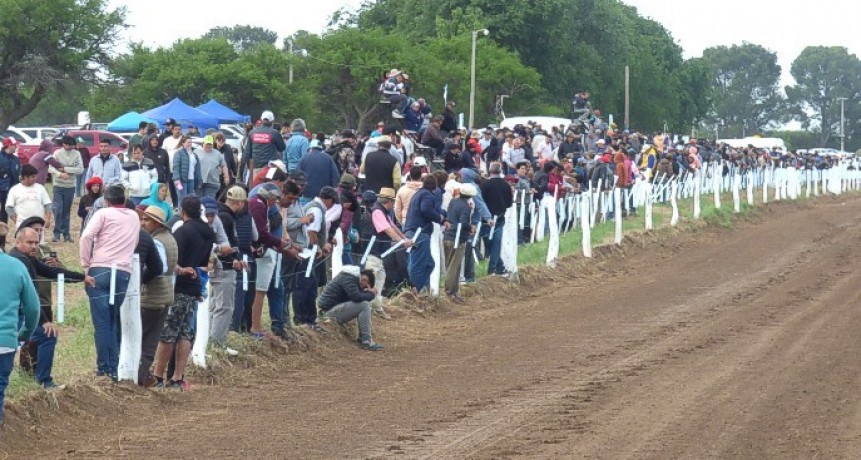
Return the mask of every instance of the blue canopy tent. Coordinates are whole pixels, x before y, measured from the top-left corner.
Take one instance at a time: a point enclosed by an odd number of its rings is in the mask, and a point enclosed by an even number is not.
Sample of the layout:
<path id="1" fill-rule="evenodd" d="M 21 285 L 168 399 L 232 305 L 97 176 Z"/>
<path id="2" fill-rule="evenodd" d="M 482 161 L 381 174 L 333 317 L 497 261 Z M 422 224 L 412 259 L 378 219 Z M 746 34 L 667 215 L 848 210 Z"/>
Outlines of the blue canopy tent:
<path id="1" fill-rule="evenodd" d="M 246 115 L 242 115 L 218 102 L 214 99 L 210 99 L 208 102 L 197 107 L 197 109 L 202 111 L 218 119 L 220 123 L 242 123 L 250 120 L 250 117 Z"/>
<path id="2" fill-rule="evenodd" d="M 164 124 L 167 118 L 172 118 L 184 127 L 192 125 L 200 129 L 201 132 L 211 128 L 214 129 L 219 129 L 219 119 L 187 104 L 178 98 L 175 98 L 166 104 L 152 109 L 145 112 L 141 115 L 154 119 L 159 125 L 159 127 L 164 128 Z"/>
<path id="3" fill-rule="evenodd" d="M 137 112 L 133 111 L 125 114 L 117 118 L 109 123 L 106 129 L 111 132 L 137 132 L 139 127 L 140 122 L 156 122 L 152 119 L 142 115 Z"/>

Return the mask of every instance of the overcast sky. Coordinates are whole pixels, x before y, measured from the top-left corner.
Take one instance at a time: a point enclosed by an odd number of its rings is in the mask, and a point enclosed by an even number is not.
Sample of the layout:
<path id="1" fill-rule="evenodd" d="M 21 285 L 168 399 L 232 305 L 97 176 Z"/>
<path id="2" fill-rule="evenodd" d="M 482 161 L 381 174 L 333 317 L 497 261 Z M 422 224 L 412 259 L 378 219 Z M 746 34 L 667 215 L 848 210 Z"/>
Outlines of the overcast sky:
<path id="1" fill-rule="evenodd" d="M 720 0 L 623 0 L 627 4 L 637 7 L 642 15 L 653 18 L 665 26 L 684 50 L 685 57 L 701 56 L 703 50 L 711 46 L 736 44 L 745 41 L 762 45 L 778 53 L 779 62 L 783 69 L 783 84 L 792 83 L 789 71 L 791 63 L 807 45 L 845 45 L 851 53 L 861 53 L 861 35 L 857 31 L 861 3 L 845 0 Z M 362 0 L 281 0 L 233 4 L 223 1 L 204 3 L 176 0 L 109 0 L 112 6 L 127 6 L 130 28 L 126 34 L 128 39 L 151 45 L 168 46 L 180 38 L 201 36 L 212 27 L 245 24 L 263 27 L 277 32 L 282 38 L 298 30 L 321 32 L 332 12 L 343 6 L 357 7 Z"/>

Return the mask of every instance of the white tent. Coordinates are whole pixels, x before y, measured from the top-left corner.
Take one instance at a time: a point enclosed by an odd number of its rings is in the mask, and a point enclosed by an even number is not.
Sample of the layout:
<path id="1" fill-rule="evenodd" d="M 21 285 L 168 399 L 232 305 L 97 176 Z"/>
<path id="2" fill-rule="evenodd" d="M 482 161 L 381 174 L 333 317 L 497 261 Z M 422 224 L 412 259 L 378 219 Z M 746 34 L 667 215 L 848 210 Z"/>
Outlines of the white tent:
<path id="1" fill-rule="evenodd" d="M 718 140 L 718 143 L 724 143 L 735 148 L 745 148 L 752 144 L 755 148 L 762 149 L 770 149 L 779 148 L 786 151 L 786 146 L 783 140 L 778 138 L 748 137 L 741 139 L 724 139 Z"/>

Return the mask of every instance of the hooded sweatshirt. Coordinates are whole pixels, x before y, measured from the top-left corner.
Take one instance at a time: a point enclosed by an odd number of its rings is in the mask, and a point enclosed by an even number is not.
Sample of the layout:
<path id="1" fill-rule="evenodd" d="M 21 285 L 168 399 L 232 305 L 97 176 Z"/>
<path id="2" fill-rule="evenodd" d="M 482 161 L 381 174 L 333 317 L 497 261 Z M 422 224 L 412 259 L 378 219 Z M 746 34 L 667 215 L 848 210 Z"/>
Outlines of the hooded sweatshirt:
<path id="1" fill-rule="evenodd" d="M 141 202 L 141 205 L 148 206 L 155 206 L 160 208 L 165 211 L 166 215 L 166 221 L 171 219 L 173 215 L 173 209 L 167 201 L 163 200 L 159 200 L 158 193 L 159 187 L 164 184 L 156 183 L 152 183 L 150 187 L 150 192 L 149 197 Z"/>
<path id="2" fill-rule="evenodd" d="M 626 163 L 627 158 L 624 153 L 620 151 L 615 153 L 614 157 L 614 161 L 616 165 L 615 175 L 617 176 L 616 186 L 619 188 L 623 188 L 628 186 L 630 182 L 631 176 L 630 171 Z"/>
<path id="3" fill-rule="evenodd" d="M 89 179 L 86 183 L 86 188 L 87 194 L 79 199 L 78 216 L 85 220 L 89 212 L 88 208 L 92 208 L 94 206 L 95 202 L 102 194 L 103 181 L 100 177 L 96 176 Z M 98 192 L 93 192 L 92 187 L 97 184 L 101 187 Z M 82 229 L 84 226 L 82 222 Z"/>
<path id="4" fill-rule="evenodd" d="M 157 138 L 157 135 L 149 135 L 143 138 L 142 143 L 144 147 L 144 157 L 152 161 L 156 169 L 158 182 L 163 183 L 168 183 L 171 179 L 170 175 L 171 167 L 170 158 L 166 150 L 160 147 L 160 143 L 153 148 L 150 144 L 150 138 Z"/>
<path id="5" fill-rule="evenodd" d="M 53 145 L 50 139 L 45 139 L 40 144 L 39 151 L 30 158 L 29 164 L 35 167 L 37 170 L 36 182 L 43 185 L 47 182 L 48 171 L 50 166 L 57 168 L 64 167 L 61 163 L 54 159 L 52 155 Z"/>
<path id="6" fill-rule="evenodd" d="M 344 265 L 340 273 L 327 283 L 317 302 L 321 310 L 325 312 L 342 303 L 349 302 L 361 303 L 364 302 L 369 302 L 375 299 L 376 295 L 370 291 L 364 291 L 360 289 L 360 270 L 358 266 L 350 265 Z"/>
<path id="7" fill-rule="evenodd" d="M 137 198 L 148 197 L 150 194 L 151 185 L 157 182 L 157 173 L 154 163 L 144 156 L 139 162 L 132 159 L 123 164 L 122 180 L 124 185 L 128 190 L 129 196 Z"/>
<path id="8" fill-rule="evenodd" d="M 422 182 L 420 181 L 407 181 L 404 187 L 401 187 L 397 192 L 395 200 L 394 211 L 397 221 L 402 224 L 406 221 L 406 216 L 408 212 L 411 199 L 422 186 Z"/>

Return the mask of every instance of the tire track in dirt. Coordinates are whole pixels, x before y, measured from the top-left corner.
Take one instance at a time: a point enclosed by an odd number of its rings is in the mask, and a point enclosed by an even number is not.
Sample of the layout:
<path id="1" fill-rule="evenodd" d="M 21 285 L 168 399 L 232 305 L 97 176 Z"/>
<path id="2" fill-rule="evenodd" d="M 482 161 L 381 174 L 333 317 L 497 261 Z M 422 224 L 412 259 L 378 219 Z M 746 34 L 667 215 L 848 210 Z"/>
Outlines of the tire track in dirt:
<path id="1" fill-rule="evenodd" d="M 813 246 L 796 248 L 797 252 L 782 252 L 759 272 L 750 274 L 745 283 L 727 282 L 708 293 L 695 296 L 663 312 L 650 322 L 655 331 L 650 337 L 628 341 L 609 354 L 590 356 L 594 358 L 613 358 L 610 364 L 583 378 L 571 379 L 571 373 L 550 378 L 496 403 L 494 407 L 417 438 L 411 443 L 398 442 L 370 455 L 374 459 L 395 452 L 409 458 L 498 458 L 510 455 L 535 455 L 534 447 L 560 442 L 559 431 L 583 433 L 592 429 L 583 421 L 574 420 L 584 409 L 581 404 L 591 402 L 597 393 L 654 366 L 667 362 L 670 356 L 676 358 L 679 353 L 693 353 L 723 343 L 726 339 L 719 333 L 729 328 L 735 336 L 754 325 L 761 325 L 774 316 L 775 312 L 762 313 L 759 308 L 748 308 L 751 318 L 739 321 L 739 307 L 751 307 L 758 298 L 792 286 L 795 281 L 790 279 L 802 265 L 809 265 L 808 258 L 832 246 L 836 235 L 845 233 L 848 227 L 833 227 L 815 237 Z M 678 317 L 691 312 L 691 305 L 697 305 L 697 317 L 683 318 Z M 735 314 L 721 317 L 731 309 Z M 409 436 L 402 436 L 399 441 L 410 440 Z M 703 332 L 717 332 L 702 336 Z M 693 340 L 695 345 L 685 345 Z"/>

